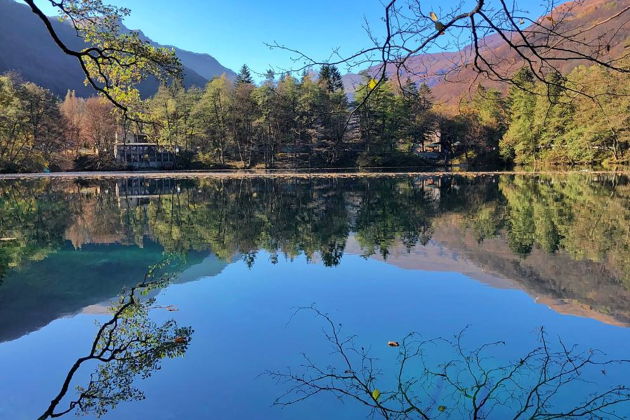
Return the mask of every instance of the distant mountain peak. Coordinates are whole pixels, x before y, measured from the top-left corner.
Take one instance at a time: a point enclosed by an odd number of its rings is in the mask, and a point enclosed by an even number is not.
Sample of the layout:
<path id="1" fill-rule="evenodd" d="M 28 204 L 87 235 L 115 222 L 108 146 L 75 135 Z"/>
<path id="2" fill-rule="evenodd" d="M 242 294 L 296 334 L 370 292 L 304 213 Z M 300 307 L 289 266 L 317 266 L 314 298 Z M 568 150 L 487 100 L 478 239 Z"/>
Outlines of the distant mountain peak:
<path id="1" fill-rule="evenodd" d="M 67 90 L 73 90 L 80 96 L 93 96 L 96 92 L 84 84 L 85 77 L 76 59 L 64 54 L 53 41 L 42 24 L 26 5 L 10 0 L 0 0 L 0 74 L 10 71 L 18 72 L 24 80 L 30 81 L 49 89 L 60 96 L 64 96 Z M 202 87 L 213 78 L 225 74 L 229 77 L 234 77 L 235 73 L 208 54 L 187 51 L 174 46 L 160 45 L 149 38 L 140 30 L 133 30 L 152 45 L 173 48 L 184 66 L 184 85 L 188 87 L 195 86 Z M 77 37 L 71 26 L 52 17 L 50 21 L 59 35 L 71 48 L 81 49 L 86 46 L 81 39 Z M 144 97 L 149 96 L 157 90 L 158 84 L 157 80 L 146 80 L 138 87 Z"/>

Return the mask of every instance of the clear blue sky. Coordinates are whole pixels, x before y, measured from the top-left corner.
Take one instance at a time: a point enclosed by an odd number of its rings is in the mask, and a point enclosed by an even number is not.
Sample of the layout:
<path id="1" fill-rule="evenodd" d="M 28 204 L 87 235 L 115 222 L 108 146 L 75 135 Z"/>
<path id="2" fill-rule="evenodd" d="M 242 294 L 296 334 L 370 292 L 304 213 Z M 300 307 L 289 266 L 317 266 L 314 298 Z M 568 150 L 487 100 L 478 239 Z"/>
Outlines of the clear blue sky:
<path id="1" fill-rule="evenodd" d="M 275 42 L 307 52 L 317 59 L 325 59 L 334 48 L 342 47 L 340 51 L 350 53 L 370 44 L 363 27 L 364 16 L 375 29 L 382 29 L 383 4 L 378 0 L 322 0 L 305 2 L 292 0 L 274 0 L 270 1 L 252 0 L 103 0 L 107 3 L 129 8 L 132 12 L 125 22 L 127 27 L 141 30 L 154 41 L 193 51 L 211 54 L 224 65 L 236 71 L 245 63 L 257 72 L 263 72 L 272 65 L 278 68 L 294 68 L 290 53 L 276 50 L 272 51 L 263 44 Z M 430 0 L 423 4 L 428 8 L 434 4 L 436 10 L 447 9 L 459 0 Z M 38 4 L 49 14 L 55 14 L 54 10 L 46 0 L 37 0 Z M 518 4 L 527 4 L 534 9 L 541 0 L 521 0 Z"/>

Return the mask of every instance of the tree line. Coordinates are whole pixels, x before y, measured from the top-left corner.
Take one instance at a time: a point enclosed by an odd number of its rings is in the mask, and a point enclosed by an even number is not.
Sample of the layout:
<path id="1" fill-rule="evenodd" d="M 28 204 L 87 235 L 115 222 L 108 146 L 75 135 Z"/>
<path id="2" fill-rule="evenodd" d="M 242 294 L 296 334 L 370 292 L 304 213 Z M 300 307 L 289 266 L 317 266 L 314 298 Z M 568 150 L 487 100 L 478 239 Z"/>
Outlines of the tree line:
<path id="1" fill-rule="evenodd" d="M 509 111 L 505 133 L 500 142 L 501 153 L 505 159 L 521 164 L 531 164 L 537 162 L 549 162 L 563 164 L 589 164 L 595 162 L 630 162 L 630 79 L 629 74 L 610 72 L 596 66 L 579 66 L 565 76 L 556 73 L 551 75 L 549 89 L 544 89 L 541 83 L 536 83 L 532 72 L 524 68 L 514 76 L 523 89 L 510 89 L 507 99 Z"/>
<path id="2" fill-rule="evenodd" d="M 353 101 L 346 95 L 340 73 L 335 66 L 322 66 L 318 74 L 306 73 L 299 78 L 286 73 L 277 77 L 271 70 L 259 85 L 255 85 L 248 66 L 244 66 L 233 82 L 224 76 L 215 78 L 203 89 L 184 89 L 177 85 L 162 86 L 154 97 L 146 102 L 145 114 L 153 124 L 148 127 L 149 136 L 161 144 L 171 145 L 190 152 L 186 165 L 196 167 L 330 167 L 399 165 L 404 162 L 414 166 L 425 163 L 412 152 L 414 147 L 423 143 L 434 128 L 430 123 L 432 117 L 430 92 L 427 86 L 416 87 L 412 82 L 397 90 L 392 82 L 380 87 L 358 112 L 353 112 L 353 102 L 361 102 L 369 89 L 371 80 L 367 77 L 364 85 L 359 87 Z"/>
<path id="3" fill-rule="evenodd" d="M 430 166 L 453 163 L 472 165 L 550 164 L 579 165 L 628 163 L 630 154 L 630 96 L 628 75 L 594 66 L 579 66 L 565 76 L 553 73 L 545 82 L 537 81 L 529 69 L 523 69 L 514 76 L 515 83 L 506 93 L 479 85 L 469 99 L 461 102 L 455 112 L 442 112 L 434 103 L 429 86 L 408 80 L 404 83 L 392 80 L 378 83 L 367 75 L 352 96 L 345 93 L 340 72 L 335 66 L 325 65 L 317 73 L 307 72 L 298 78 L 289 74 L 276 76 L 271 70 L 260 84 L 255 83 L 246 65 L 233 81 L 225 76 L 215 78 L 203 88 L 184 88 L 179 84 L 162 85 L 153 97 L 137 101 L 133 121 L 108 101 L 100 97 L 80 98 L 70 91 L 62 102 L 47 90 L 8 73 L 0 77 L 0 172 L 83 169 L 125 169 L 114 158 L 113 149 L 126 132 L 145 135 L 149 141 L 176 151 L 177 169 L 224 168 L 272 168 L 373 166 L 377 167 Z"/>

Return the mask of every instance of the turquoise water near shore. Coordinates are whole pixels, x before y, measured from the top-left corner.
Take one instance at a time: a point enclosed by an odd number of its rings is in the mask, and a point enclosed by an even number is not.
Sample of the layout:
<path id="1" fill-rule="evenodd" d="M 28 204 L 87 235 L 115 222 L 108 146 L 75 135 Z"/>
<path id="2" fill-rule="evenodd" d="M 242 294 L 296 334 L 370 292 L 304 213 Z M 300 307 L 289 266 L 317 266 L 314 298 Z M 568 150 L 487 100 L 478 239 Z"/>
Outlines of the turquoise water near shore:
<path id="1" fill-rule="evenodd" d="M 630 353 L 630 310 L 628 236 L 630 185 L 625 176 L 573 175 L 556 176 L 490 176 L 474 178 L 420 176 L 366 179 L 278 180 L 197 180 L 3 181 L 0 185 L 0 257 L 0 365 L 2 369 L 0 419 L 37 419 L 59 393 L 72 365 L 90 352 L 101 325 L 112 319 L 112 307 L 124 302 L 126 291 L 142 282 L 148 269 L 166 259 L 178 260 L 163 271 L 167 281 L 141 295 L 137 303 L 147 302 L 147 310 L 123 314 L 130 322 L 116 340 L 158 336 L 156 326 L 191 326 L 192 332 L 173 357 L 166 356 L 179 336 L 168 335 L 165 342 L 146 340 L 146 348 L 160 348 L 146 370 L 133 362 L 142 346 L 124 362 L 88 360 L 77 370 L 55 411 L 81 412 L 88 418 L 135 419 L 216 418 L 223 419 L 366 418 L 371 408 L 347 395 L 341 403 L 334 392 L 322 391 L 307 399 L 284 407 L 273 403 L 294 385 L 272 374 L 289 370 L 307 375 L 303 354 L 318 368 L 345 370 L 325 333 L 330 331 L 325 319 L 306 308 L 316 308 L 330 318 L 343 337 L 350 336 L 374 358 L 375 387 L 384 392 L 396 389 L 401 347 L 388 347 L 389 340 L 401 343 L 412 330 L 427 338 L 450 338 L 464 330 L 463 347 L 469 351 L 489 342 L 506 341 L 490 352 L 489 367 L 516 362 L 539 345 L 538 332 L 543 325 L 551 346 L 563 344 L 604 351 L 603 360 L 627 358 Z M 556 411 L 578 405 L 581 397 L 619 384 L 626 385 L 630 368 L 625 364 L 585 369 L 586 383 L 570 383 L 551 400 Z M 461 418 L 465 403 L 443 390 L 430 388 L 433 414 L 442 418 Z M 445 359 L 458 357 L 438 345 L 428 348 L 423 362 L 435 368 Z M 131 383 L 113 382 L 95 374 L 103 365 L 118 366 L 117 375 Z M 630 416 L 629 405 L 615 405 L 618 415 Z M 488 418 L 504 418 L 505 410 L 497 407 Z M 93 391 L 87 398 L 76 386 Z M 88 386 L 95 377 L 100 385 Z"/>

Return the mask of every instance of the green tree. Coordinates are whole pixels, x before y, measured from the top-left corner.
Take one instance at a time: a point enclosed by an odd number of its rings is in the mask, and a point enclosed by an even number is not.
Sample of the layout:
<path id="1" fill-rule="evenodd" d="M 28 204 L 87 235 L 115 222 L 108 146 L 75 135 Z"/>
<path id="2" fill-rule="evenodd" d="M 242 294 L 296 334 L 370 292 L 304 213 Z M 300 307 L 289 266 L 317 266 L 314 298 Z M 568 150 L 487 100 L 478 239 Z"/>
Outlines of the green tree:
<path id="1" fill-rule="evenodd" d="M 341 91 L 344 88 L 341 75 L 337 67 L 333 65 L 328 64 L 324 64 L 320 69 L 319 74 L 319 78 L 320 82 L 328 92 L 332 93 L 337 91 Z"/>
<path id="2" fill-rule="evenodd" d="M 241 84 L 253 84 L 254 82 L 249 68 L 247 65 L 243 65 L 240 70 L 238 75 L 236 76 L 235 83 L 237 86 Z"/>
<path id="3" fill-rule="evenodd" d="M 509 160 L 512 159 L 518 163 L 526 163 L 531 162 L 535 155 L 537 134 L 534 130 L 534 113 L 536 102 L 536 97 L 534 91 L 534 77 L 529 69 L 523 68 L 514 76 L 515 86 L 511 87 L 508 96 L 508 127 L 507 131 L 502 138 L 500 144 L 501 149 L 500 152 L 503 157 Z"/>
<path id="4" fill-rule="evenodd" d="M 198 101 L 193 105 L 192 118 L 197 134 L 196 149 L 200 154 L 199 159 L 206 163 L 217 162 L 224 166 L 226 162 L 226 155 L 233 141 L 230 131 L 230 121 L 233 97 L 233 87 L 229 79 L 224 75 L 209 82 Z"/>
<path id="5" fill-rule="evenodd" d="M 356 95 L 356 102 L 364 104 L 359 110 L 359 115 L 361 138 L 365 145 L 365 153 L 368 155 L 381 155 L 390 153 L 394 150 L 396 142 L 396 133 L 399 127 L 397 119 L 398 104 L 396 98 L 391 82 L 387 81 L 383 81 L 379 84 L 374 80 L 368 78 L 365 83 L 358 88 Z"/>
<path id="6" fill-rule="evenodd" d="M 0 171 L 35 171 L 57 165 L 59 154 L 65 147 L 63 140 L 63 120 L 55 96 L 49 91 L 29 82 L 23 84 L 13 75 L 0 76 Z"/>

